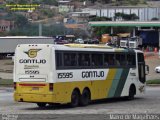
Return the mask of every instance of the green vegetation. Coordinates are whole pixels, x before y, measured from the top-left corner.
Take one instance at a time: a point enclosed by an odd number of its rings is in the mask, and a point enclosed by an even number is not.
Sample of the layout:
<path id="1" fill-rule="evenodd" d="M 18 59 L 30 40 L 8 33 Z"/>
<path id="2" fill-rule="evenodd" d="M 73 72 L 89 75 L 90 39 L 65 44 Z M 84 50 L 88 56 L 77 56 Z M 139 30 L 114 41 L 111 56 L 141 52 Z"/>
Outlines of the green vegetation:
<path id="1" fill-rule="evenodd" d="M 54 5 L 58 5 L 58 4 L 57 0 L 40 0 L 43 4 Z"/>
<path id="2" fill-rule="evenodd" d="M 93 27 L 93 32 L 94 34 L 92 35 L 96 35 L 92 37 L 96 37 L 101 38 L 101 35 L 106 33 L 110 33 L 110 29 L 112 28 L 109 27 Z"/>
<path id="3" fill-rule="evenodd" d="M 120 3 L 120 4 L 125 5 L 136 5 L 142 2 L 140 1 L 142 0 L 121 0 Z"/>
<path id="4" fill-rule="evenodd" d="M 6 15 L 2 17 L 4 18 L 0 17 L 0 19 L 4 19 L 14 21 L 14 26 L 15 24 L 14 30 L 13 28 L 10 32 L 6 32 L 0 33 L 0 36 L 18 36 L 16 35 L 23 36 L 38 36 L 39 34 L 39 25 L 36 23 L 30 23 L 26 17 L 22 15 L 14 13 L 15 12 L 11 12 Z M 43 25 L 42 28 L 42 35 L 47 36 L 52 36 L 58 34 L 64 34 L 65 30 L 66 30 L 64 26 L 65 25 L 59 24 L 52 24 L 54 25 L 49 25 L 47 26 Z M 51 17 L 55 14 L 54 13 L 49 11 L 50 10 L 43 10 L 43 14 L 44 14 L 49 17 Z"/>
<path id="5" fill-rule="evenodd" d="M 101 38 L 101 36 L 102 34 L 111 33 L 111 27 L 104 26 L 106 27 L 101 26 L 99 27 L 93 27 L 93 32 L 94 34 L 92 35 L 96 35 L 92 37 L 96 37 Z M 128 33 L 132 32 L 133 28 L 134 27 L 113 27 L 114 34 L 123 33 Z"/>
<path id="6" fill-rule="evenodd" d="M 38 36 L 39 34 L 39 25 L 37 24 L 30 24 L 32 23 L 28 24 L 28 26 L 20 28 L 16 28 L 10 31 L 8 34 L 12 36 L 18 36 L 16 35 L 23 36 Z M 59 25 L 56 24 L 48 26 L 42 25 L 42 35 L 45 36 L 51 36 L 59 34 L 64 34 L 65 30 L 65 27 L 63 25 Z"/>
<path id="7" fill-rule="evenodd" d="M 18 14 L 10 12 L 11 13 L 9 13 L 6 15 L 2 17 L 0 17 L 0 19 L 11 20 L 9 21 L 14 21 L 15 27 L 25 27 L 29 24 L 28 20 L 25 16 Z"/>
<path id="8" fill-rule="evenodd" d="M 115 13 L 114 19 L 119 19 L 128 21 L 129 20 L 134 20 L 132 21 L 139 19 L 139 18 L 135 13 L 129 14 L 122 13 L 118 12 L 119 13 Z"/>
<path id="9" fill-rule="evenodd" d="M 57 0 L 32 0 L 32 3 L 35 4 L 41 4 L 54 5 L 58 5 Z M 7 2 L 6 0 L 7 4 L 18 4 L 16 3 L 21 4 L 31 4 L 31 1 L 29 0 L 7 0 Z"/>
<path id="10" fill-rule="evenodd" d="M 9 79 L 4 79 L 0 78 L 0 86 L 9 86 L 13 85 L 13 80 Z M 155 79 L 157 80 L 150 80 L 146 81 L 147 86 L 149 84 L 160 84 L 160 79 Z"/>
<path id="11" fill-rule="evenodd" d="M 111 33 L 111 27 L 104 26 L 106 27 L 100 26 L 102 27 L 93 27 L 93 34 L 94 36 L 92 37 L 96 37 L 101 38 L 101 36 L 102 34 Z M 134 20 L 139 19 L 137 15 L 136 17 L 136 14 L 129 14 L 131 15 L 122 13 L 116 13 L 114 19 L 130 20 Z M 114 32 L 115 34 L 119 33 L 123 33 L 127 32 L 128 33 L 132 31 L 133 29 L 133 27 L 113 27 Z M 103 17 L 93 17 L 95 18 L 90 18 L 90 21 L 111 21 L 111 18 Z"/>
<path id="12" fill-rule="evenodd" d="M 16 27 L 22 28 L 27 26 L 29 23 L 28 24 L 28 19 L 22 15 L 17 15 L 16 13 L 16 17 L 15 15 L 14 19 Z"/>
<path id="13" fill-rule="evenodd" d="M 154 21 L 158 21 L 160 19 L 155 17 L 150 20 Z"/>
<path id="14" fill-rule="evenodd" d="M 46 17 L 50 18 L 54 16 L 54 11 L 52 11 L 49 9 L 41 9 L 40 11 L 43 15 L 44 16 L 48 16 Z"/>
<path id="15" fill-rule="evenodd" d="M 5 10 L 6 6 L 4 4 L 0 4 L 0 10 Z"/>
<path id="16" fill-rule="evenodd" d="M 93 33 L 94 36 L 92 37 L 99 37 L 100 38 L 102 34 L 106 33 L 110 33 L 110 27 L 93 27 L 93 31 L 94 35 Z M 94 17 L 89 19 L 91 20 L 89 21 L 111 21 L 111 18 L 103 17 Z"/>
<path id="17" fill-rule="evenodd" d="M 99 16 L 91 18 L 90 17 L 90 21 L 111 21 L 113 19 L 106 17 L 97 17 Z"/>
<path id="18" fill-rule="evenodd" d="M 0 77 L 0 86 L 12 86 L 13 84 L 13 80 L 9 79 L 1 79 Z"/>
<path id="19" fill-rule="evenodd" d="M 157 80 L 150 80 L 146 81 L 146 84 L 160 84 L 160 79 L 155 79 Z"/>

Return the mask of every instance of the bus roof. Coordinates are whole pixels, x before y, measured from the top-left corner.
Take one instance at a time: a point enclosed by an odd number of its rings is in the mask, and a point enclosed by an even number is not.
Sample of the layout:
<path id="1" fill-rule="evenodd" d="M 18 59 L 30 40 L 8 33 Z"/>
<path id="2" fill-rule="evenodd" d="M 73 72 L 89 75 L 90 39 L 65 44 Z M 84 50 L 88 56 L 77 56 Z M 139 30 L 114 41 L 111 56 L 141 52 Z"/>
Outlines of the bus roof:
<path id="1" fill-rule="evenodd" d="M 140 50 L 130 49 L 120 48 L 116 48 L 105 45 L 100 45 L 96 44 L 98 45 L 94 44 L 66 44 L 62 45 L 54 45 L 52 46 L 56 49 L 54 50 L 58 50 L 73 51 L 100 51 L 98 52 L 102 51 L 100 52 L 105 51 L 112 52 L 116 51 L 117 52 L 123 52 L 121 51 L 125 52 L 129 52 L 128 51 L 132 52 L 136 51 L 137 52 L 139 51 L 140 53 Z"/>
<path id="2" fill-rule="evenodd" d="M 76 47 L 81 48 L 95 48 L 108 49 L 112 49 L 112 47 L 105 45 L 89 44 L 65 44 L 65 46 L 76 48 Z"/>

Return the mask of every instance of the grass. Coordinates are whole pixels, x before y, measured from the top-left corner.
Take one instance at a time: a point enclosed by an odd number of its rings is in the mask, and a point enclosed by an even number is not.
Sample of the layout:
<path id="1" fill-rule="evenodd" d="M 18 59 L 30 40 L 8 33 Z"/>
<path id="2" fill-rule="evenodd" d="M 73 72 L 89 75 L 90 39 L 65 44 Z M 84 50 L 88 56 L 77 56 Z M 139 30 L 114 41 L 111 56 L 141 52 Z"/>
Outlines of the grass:
<path id="1" fill-rule="evenodd" d="M 146 81 L 146 84 L 160 84 L 160 79 L 155 79 L 157 80 L 150 80 Z"/>
<path id="2" fill-rule="evenodd" d="M 9 63 L 5 63 L 4 65 L 14 65 L 14 62 L 7 62 Z"/>
<path id="3" fill-rule="evenodd" d="M 13 84 L 13 80 L 11 79 L 1 79 L 0 77 L 0 86 L 12 86 Z"/>

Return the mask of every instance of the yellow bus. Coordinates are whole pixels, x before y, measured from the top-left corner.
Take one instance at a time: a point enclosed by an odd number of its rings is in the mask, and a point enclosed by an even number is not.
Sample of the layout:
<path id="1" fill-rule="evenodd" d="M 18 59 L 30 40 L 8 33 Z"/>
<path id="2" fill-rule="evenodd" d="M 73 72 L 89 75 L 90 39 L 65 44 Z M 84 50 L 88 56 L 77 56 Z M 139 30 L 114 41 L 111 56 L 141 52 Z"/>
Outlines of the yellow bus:
<path id="1" fill-rule="evenodd" d="M 89 104 L 91 100 L 95 100 L 107 98 L 122 97 L 126 97 L 130 99 L 133 99 L 135 95 L 144 93 L 145 89 L 146 74 L 144 57 L 143 53 L 139 50 L 119 48 L 113 48 L 108 46 L 83 44 L 68 44 L 64 45 L 44 44 L 22 44 L 17 46 L 15 53 L 14 66 L 14 97 L 15 101 L 21 102 L 25 102 L 36 103 L 40 107 L 44 107 L 48 104 L 55 104 L 53 103 L 65 104 L 69 103 L 73 108 L 80 105 L 85 106 Z"/>

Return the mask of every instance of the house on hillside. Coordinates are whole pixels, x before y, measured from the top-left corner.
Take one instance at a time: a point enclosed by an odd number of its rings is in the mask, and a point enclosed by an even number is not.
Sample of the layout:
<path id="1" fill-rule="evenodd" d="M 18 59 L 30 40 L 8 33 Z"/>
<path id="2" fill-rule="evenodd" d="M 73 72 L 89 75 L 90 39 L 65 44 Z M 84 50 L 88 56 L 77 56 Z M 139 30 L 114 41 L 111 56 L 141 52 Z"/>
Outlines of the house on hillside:
<path id="1" fill-rule="evenodd" d="M 72 12 L 74 9 L 74 5 L 68 0 L 64 0 L 66 1 L 60 0 L 62 1 L 58 1 L 58 9 L 59 13 L 61 13 Z"/>
<path id="2" fill-rule="evenodd" d="M 8 32 L 12 29 L 14 28 L 14 21 L 2 20 L 0 20 L 0 32 Z"/>
<path id="3" fill-rule="evenodd" d="M 2 11 L 0 11 L 0 18 L 1 16 L 5 16 L 9 13 Z"/>
<path id="4" fill-rule="evenodd" d="M 87 23 L 89 20 L 90 13 L 86 12 L 70 12 L 69 14 L 70 18 L 74 19 L 76 22 L 77 23 Z"/>
<path id="5" fill-rule="evenodd" d="M 5 1 L 6 0 L 0 0 L 0 4 L 3 4 Z"/>

